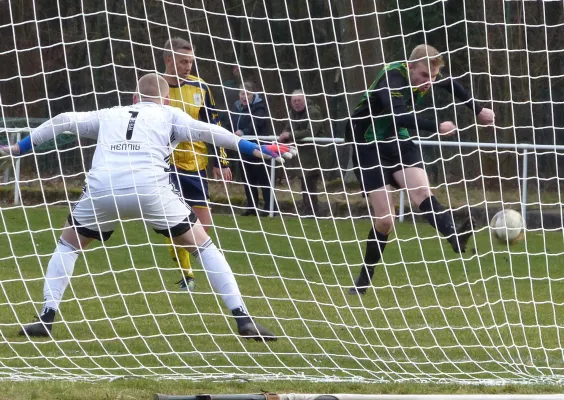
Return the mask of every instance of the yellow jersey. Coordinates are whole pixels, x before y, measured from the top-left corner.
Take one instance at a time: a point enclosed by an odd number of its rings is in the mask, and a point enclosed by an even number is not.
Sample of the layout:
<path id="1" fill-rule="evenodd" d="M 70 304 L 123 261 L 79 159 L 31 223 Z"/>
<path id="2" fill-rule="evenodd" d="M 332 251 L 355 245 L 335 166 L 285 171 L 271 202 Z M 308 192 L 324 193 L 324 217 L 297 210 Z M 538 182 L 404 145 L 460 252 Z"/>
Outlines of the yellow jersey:
<path id="1" fill-rule="evenodd" d="M 195 119 L 219 125 L 219 117 L 213 96 L 207 84 L 203 80 L 196 76 L 189 74 L 179 86 L 170 85 L 170 105 L 181 109 Z M 209 157 L 206 143 L 202 141 L 200 142 L 184 142 L 179 144 L 174 151 L 171 158 L 171 163 L 175 165 L 177 169 L 181 169 L 186 171 L 195 172 L 206 169 Z M 228 165 L 224 149 L 215 149 L 221 160 L 222 167 L 227 167 Z M 214 161 L 214 166 L 219 166 L 217 157 L 212 157 Z"/>

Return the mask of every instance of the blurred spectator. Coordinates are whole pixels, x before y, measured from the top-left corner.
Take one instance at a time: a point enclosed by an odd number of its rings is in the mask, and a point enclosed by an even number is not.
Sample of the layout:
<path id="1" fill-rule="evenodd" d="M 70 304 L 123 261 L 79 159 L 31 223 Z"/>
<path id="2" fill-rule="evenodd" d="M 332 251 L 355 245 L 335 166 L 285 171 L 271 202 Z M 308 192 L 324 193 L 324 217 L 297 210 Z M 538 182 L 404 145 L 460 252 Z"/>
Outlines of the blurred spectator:
<path id="1" fill-rule="evenodd" d="M 255 91 L 254 85 L 250 82 L 245 82 L 240 86 L 239 99 L 234 103 L 230 114 L 231 119 L 230 121 L 231 129 L 237 136 L 263 136 L 268 134 L 268 113 L 266 105 L 262 98 Z M 243 179 L 246 183 L 245 188 L 248 209 L 241 216 L 246 216 L 257 215 L 257 209 L 259 201 L 258 186 L 262 186 L 262 191 L 265 210 L 259 211 L 260 215 L 264 216 L 268 215 L 271 193 L 271 186 L 268 171 L 269 166 L 256 158 L 251 156 L 242 156 L 242 161 Z"/>
<path id="2" fill-rule="evenodd" d="M 241 85 L 241 77 L 239 68 L 237 65 L 232 67 L 232 77 L 223 81 L 222 84 L 226 102 L 225 110 L 229 110 L 232 105 L 239 99 L 239 93 Z M 220 119 L 223 126 L 229 126 L 230 122 L 230 118 L 229 113 L 226 111 L 220 113 Z"/>
<path id="3" fill-rule="evenodd" d="M 321 162 L 320 157 L 322 153 L 321 148 L 317 148 L 313 142 L 305 143 L 299 143 L 302 139 L 309 138 L 320 137 L 324 136 L 324 127 L 323 116 L 320 108 L 311 101 L 306 99 L 302 90 L 295 90 L 292 94 L 291 101 L 290 120 L 279 137 L 279 142 L 298 142 L 298 158 L 302 169 L 301 180 L 301 187 L 303 199 L 303 204 L 299 214 L 304 216 L 319 215 L 317 189 L 317 184 L 321 174 L 320 166 Z"/>
<path id="4" fill-rule="evenodd" d="M 216 97 L 220 99 L 225 99 L 225 103 L 222 102 L 222 111 L 219 113 L 221 126 L 229 129 L 230 125 L 230 115 L 229 111 L 232 106 L 239 98 L 239 93 L 241 85 L 241 73 L 238 65 L 234 65 L 231 71 L 231 77 L 222 81 L 221 95 Z M 239 160 L 239 152 L 232 150 L 226 150 L 234 180 L 241 181 L 242 177 L 241 164 Z"/>

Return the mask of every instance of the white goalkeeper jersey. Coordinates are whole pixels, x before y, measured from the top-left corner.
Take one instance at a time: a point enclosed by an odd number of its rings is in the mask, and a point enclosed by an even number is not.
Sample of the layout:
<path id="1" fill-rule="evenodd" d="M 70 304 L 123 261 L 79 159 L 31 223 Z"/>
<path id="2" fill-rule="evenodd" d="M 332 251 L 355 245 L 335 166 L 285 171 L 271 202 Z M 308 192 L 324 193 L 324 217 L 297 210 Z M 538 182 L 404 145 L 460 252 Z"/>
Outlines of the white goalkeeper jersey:
<path id="1" fill-rule="evenodd" d="M 240 138 L 221 127 L 195 120 L 179 109 L 150 102 L 142 102 L 135 105 L 81 113 L 64 113 L 43 124 L 32 132 L 32 143 L 37 145 L 51 139 L 57 134 L 68 131 L 85 138 L 98 139 L 91 167 L 86 177 L 89 191 L 99 191 L 157 185 L 161 186 L 169 184 L 169 160 L 171 152 L 180 142 L 193 141 L 205 141 L 221 147 L 236 149 Z"/>

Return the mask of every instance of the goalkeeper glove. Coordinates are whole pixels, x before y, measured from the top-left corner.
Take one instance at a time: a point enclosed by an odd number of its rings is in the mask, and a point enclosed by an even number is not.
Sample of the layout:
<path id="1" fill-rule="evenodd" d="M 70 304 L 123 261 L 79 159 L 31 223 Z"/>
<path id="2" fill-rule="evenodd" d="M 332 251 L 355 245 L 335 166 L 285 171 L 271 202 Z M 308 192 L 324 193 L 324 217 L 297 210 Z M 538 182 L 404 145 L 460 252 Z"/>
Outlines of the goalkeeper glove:
<path id="1" fill-rule="evenodd" d="M 266 145 L 258 145 L 243 139 L 239 141 L 239 150 L 244 154 L 253 155 L 258 158 L 262 158 L 264 160 L 269 160 L 273 158 L 278 162 L 284 163 L 284 159 L 290 159 L 297 154 L 297 150 L 293 147 L 274 143 Z"/>
<path id="2" fill-rule="evenodd" d="M 297 154 L 297 150 L 295 148 L 285 145 L 273 143 L 273 144 L 259 146 L 260 151 L 261 155 L 264 160 L 269 160 L 273 157 L 277 162 L 284 163 L 284 159 L 290 159 Z"/>

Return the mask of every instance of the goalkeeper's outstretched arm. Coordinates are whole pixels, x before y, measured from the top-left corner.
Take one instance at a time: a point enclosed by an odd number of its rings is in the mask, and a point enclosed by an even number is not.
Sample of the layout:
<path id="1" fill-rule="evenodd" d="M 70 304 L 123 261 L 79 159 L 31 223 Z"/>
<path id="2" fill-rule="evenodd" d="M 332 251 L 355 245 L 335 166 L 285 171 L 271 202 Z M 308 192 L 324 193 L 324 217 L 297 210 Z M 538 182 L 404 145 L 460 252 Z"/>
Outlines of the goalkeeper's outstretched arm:
<path id="1" fill-rule="evenodd" d="M 267 160 L 273 158 L 280 162 L 291 158 L 297 154 L 297 150 L 292 147 L 278 144 L 266 145 L 259 145 L 243 139 L 221 127 L 216 125 L 196 120 L 185 113 L 172 109 L 174 113 L 173 129 L 175 133 L 175 138 L 171 145 L 174 148 L 178 143 L 186 141 L 203 141 L 212 144 L 216 146 L 238 151 L 242 154 L 250 155 Z"/>
<path id="2" fill-rule="evenodd" d="M 25 154 L 30 151 L 36 146 L 54 139 L 58 135 L 64 133 L 73 133 L 82 137 L 96 139 L 98 135 L 99 125 L 99 120 L 97 112 L 66 112 L 58 115 L 42 124 L 31 132 L 30 135 L 11 146 L 0 149 L 1 151 L 15 155 Z"/>

